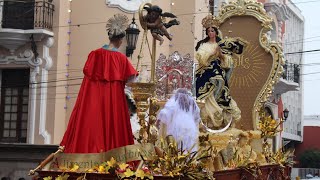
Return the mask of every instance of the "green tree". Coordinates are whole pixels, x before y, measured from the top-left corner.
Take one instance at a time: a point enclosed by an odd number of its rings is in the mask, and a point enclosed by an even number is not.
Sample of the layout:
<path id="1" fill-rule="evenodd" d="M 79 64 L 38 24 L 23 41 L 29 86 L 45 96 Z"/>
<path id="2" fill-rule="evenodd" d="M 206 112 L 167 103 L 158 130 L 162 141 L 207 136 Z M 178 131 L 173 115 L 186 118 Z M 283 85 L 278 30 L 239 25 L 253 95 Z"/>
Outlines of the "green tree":
<path id="1" fill-rule="evenodd" d="M 318 149 L 309 149 L 311 150 L 307 150 L 302 153 L 299 158 L 300 166 L 302 168 L 320 168 L 320 150 Z"/>

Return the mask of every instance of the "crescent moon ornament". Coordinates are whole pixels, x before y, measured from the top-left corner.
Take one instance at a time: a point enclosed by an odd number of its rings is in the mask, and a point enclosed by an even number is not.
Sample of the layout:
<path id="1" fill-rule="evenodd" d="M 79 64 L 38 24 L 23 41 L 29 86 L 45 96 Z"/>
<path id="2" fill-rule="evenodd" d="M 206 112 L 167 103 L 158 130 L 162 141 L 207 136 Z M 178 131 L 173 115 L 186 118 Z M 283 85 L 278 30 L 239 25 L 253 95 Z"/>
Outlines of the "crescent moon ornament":
<path id="1" fill-rule="evenodd" d="M 150 8 L 152 5 L 151 3 L 142 3 L 139 8 L 139 19 L 141 27 L 145 30 L 147 30 L 147 23 L 144 18 L 143 11 L 145 11 L 144 7 L 146 6 Z"/>

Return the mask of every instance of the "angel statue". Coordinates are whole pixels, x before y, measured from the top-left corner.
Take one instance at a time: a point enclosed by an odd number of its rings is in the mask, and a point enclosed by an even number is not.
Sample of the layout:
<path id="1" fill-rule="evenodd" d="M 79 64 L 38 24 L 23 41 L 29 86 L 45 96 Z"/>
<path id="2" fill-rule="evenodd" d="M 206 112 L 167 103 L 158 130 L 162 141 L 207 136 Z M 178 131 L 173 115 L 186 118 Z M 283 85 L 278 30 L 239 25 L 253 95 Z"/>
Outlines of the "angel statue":
<path id="1" fill-rule="evenodd" d="M 169 40 L 172 40 L 172 38 L 170 34 L 168 33 L 167 29 L 171 27 L 171 26 L 178 25 L 181 23 L 175 19 L 171 20 L 168 22 L 167 23 L 162 20 L 167 17 L 170 18 L 177 18 L 174 14 L 167 12 L 162 13 L 162 9 L 159 6 L 155 5 L 149 5 L 151 6 L 146 6 L 142 8 L 146 10 L 147 10 L 147 14 L 143 16 L 143 20 L 146 24 L 147 28 L 150 29 L 152 35 L 156 40 L 160 41 L 160 44 L 161 46 L 164 40 L 161 36 L 165 35 Z"/>
<path id="2" fill-rule="evenodd" d="M 195 58 L 199 61 L 199 66 L 196 72 L 196 93 L 197 99 L 206 101 L 204 107 L 201 111 L 202 120 L 206 122 L 208 127 L 215 132 L 222 132 L 226 130 L 241 118 L 241 112 L 236 103 L 231 97 L 228 84 L 233 68 L 232 53 L 241 54 L 246 43 L 238 38 L 231 38 L 221 39 L 219 35 L 220 34 L 218 29 L 219 21 L 212 15 L 208 15 L 202 20 L 202 24 L 206 31 L 206 38 L 198 42 L 195 48 L 196 52 Z"/>

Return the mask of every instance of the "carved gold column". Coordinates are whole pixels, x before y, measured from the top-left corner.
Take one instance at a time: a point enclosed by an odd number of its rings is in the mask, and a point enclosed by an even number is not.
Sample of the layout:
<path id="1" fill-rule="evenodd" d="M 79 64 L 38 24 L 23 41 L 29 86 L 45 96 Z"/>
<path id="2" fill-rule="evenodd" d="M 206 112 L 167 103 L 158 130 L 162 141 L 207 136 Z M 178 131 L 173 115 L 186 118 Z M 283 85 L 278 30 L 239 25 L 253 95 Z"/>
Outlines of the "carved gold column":
<path id="1" fill-rule="evenodd" d="M 157 104 L 157 99 L 154 97 L 155 93 L 156 83 L 155 75 L 156 43 L 156 39 L 153 38 L 151 58 L 151 77 L 150 82 L 138 82 L 129 84 L 132 90 L 137 107 L 137 114 L 139 118 L 140 129 L 139 133 L 139 137 L 138 141 L 144 143 L 149 142 L 154 143 L 157 139 L 157 129 L 154 125 L 156 121 L 156 113 L 160 107 Z M 142 40 L 140 52 L 138 59 L 142 58 L 142 51 L 143 45 L 146 41 L 148 44 L 147 35 L 148 27 L 144 17 L 143 12 L 145 12 L 145 6 L 150 7 L 153 5 L 150 3 L 142 3 L 139 8 L 139 18 L 141 26 L 145 30 L 144 36 Z M 146 119 L 147 113 L 149 115 L 147 123 Z M 138 68 L 139 61 L 137 66 Z"/>
<path id="2" fill-rule="evenodd" d="M 158 138 L 158 130 L 156 126 L 155 126 L 157 119 L 157 113 L 160 108 L 160 106 L 158 104 L 158 99 L 154 96 L 150 98 L 150 103 L 149 116 L 149 120 L 148 133 L 149 131 L 148 142 L 153 143 L 154 145 Z"/>
<path id="3" fill-rule="evenodd" d="M 148 140 L 148 133 L 149 135 L 148 129 L 149 129 L 147 125 L 146 124 L 146 118 L 150 106 L 149 99 L 153 94 L 155 90 L 155 84 L 153 83 L 147 83 L 135 82 L 137 83 L 132 83 L 128 84 L 132 89 L 132 90 L 134 97 L 135 102 L 136 100 L 137 110 L 137 115 L 139 119 L 139 123 L 141 128 L 139 132 L 139 137 L 138 141 L 143 142 L 147 142 Z"/>

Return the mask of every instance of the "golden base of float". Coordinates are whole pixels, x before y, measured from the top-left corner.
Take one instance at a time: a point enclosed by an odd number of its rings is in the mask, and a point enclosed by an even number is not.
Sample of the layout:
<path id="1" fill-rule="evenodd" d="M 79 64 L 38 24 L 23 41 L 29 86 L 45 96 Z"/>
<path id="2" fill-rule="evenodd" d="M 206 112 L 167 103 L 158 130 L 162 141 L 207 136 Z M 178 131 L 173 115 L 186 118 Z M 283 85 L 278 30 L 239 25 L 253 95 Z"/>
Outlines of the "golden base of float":
<path id="1" fill-rule="evenodd" d="M 291 169 L 288 167 L 283 170 L 282 171 L 279 165 L 267 165 L 265 166 L 261 166 L 260 169 L 261 170 L 261 174 L 258 179 L 266 180 L 270 179 L 285 180 L 290 179 L 290 177 Z M 228 170 L 218 171 L 214 172 L 213 177 L 217 180 L 238 180 L 242 179 L 251 180 L 257 179 L 257 178 L 250 173 L 251 172 L 246 169 L 231 169 L 233 170 Z M 119 178 L 115 175 L 106 174 L 90 173 L 86 173 L 66 172 L 69 176 L 68 180 L 77 180 L 80 176 L 84 176 L 85 174 L 85 179 L 92 180 L 113 180 Z M 62 172 L 54 171 L 35 171 L 39 174 L 34 178 L 43 180 L 41 179 L 51 176 L 53 180 L 54 179 L 60 175 L 62 174 Z M 189 178 L 179 177 L 173 177 L 157 176 L 153 176 L 155 180 L 166 180 L 179 179 L 184 180 L 182 179 L 187 179 Z"/>

